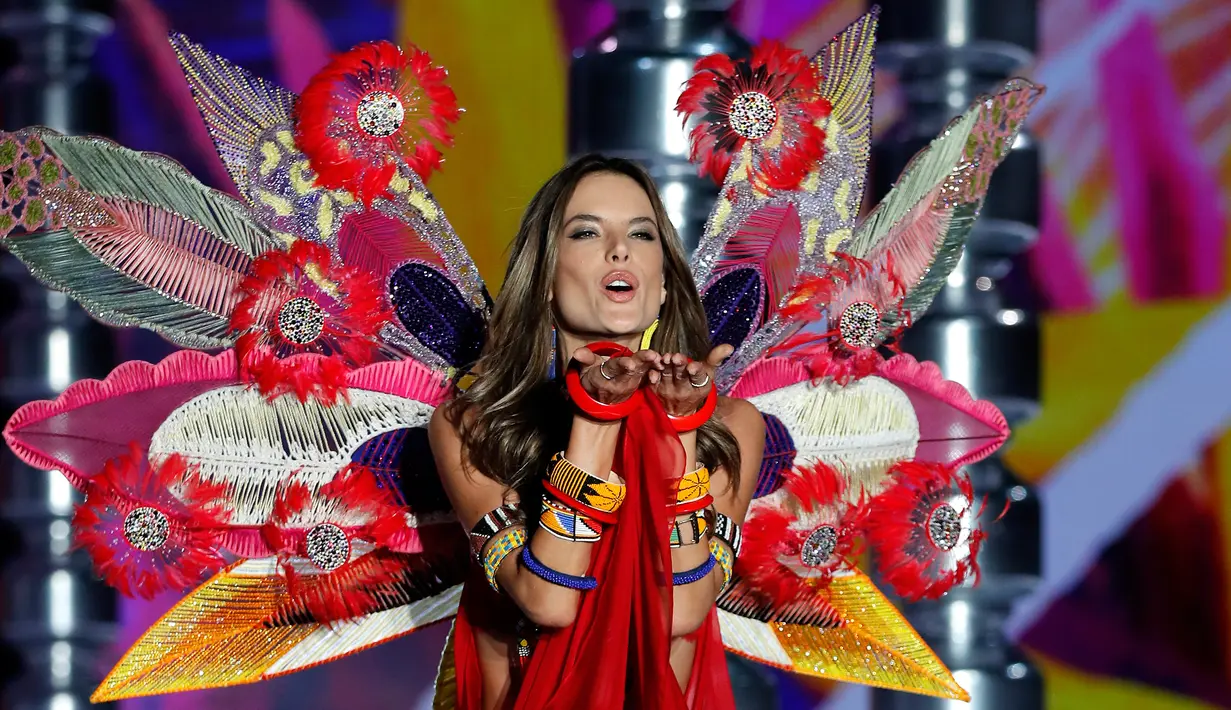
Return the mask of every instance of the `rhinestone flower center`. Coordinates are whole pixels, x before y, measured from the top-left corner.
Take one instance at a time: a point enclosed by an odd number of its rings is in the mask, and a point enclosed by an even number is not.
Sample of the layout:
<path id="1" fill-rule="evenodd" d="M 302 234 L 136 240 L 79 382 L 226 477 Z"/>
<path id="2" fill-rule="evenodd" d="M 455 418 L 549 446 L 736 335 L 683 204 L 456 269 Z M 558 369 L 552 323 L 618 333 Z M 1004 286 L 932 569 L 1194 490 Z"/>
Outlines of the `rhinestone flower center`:
<path id="1" fill-rule="evenodd" d="M 732 102 L 728 118 L 731 128 L 740 135 L 751 140 L 759 140 L 769 134 L 777 122 L 778 112 L 776 107 L 769 97 L 760 92 L 750 91 L 738 95 Z"/>
<path id="2" fill-rule="evenodd" d="M 947 504 L 941 504 L 934 509 L 928 518 L 928 534 L 933 544 L 942 551 L 951 551 L 958 543 L 962 534 L 961 517 L 955 508 Z"/>
<path id="3" fill-rule="evenodd" d="M 375 91 L 364 96 L 359 102 L 356 112 L 357 121 L 361 130 L 374 137 L 381 138 L 389 137 L 398 131 L 402 125 L 405 118 L 405 109 L 400 99 L 395 95 L 386 91 Z"/>
<path id="4" fill-rule="evenodd" d="M 306 535 L 306 550 L 308 558 L 321 570 L 328 572 L 338 569 L 350 559 L 351 547 L 349 539 L 343 530 L 336 525 L 329 523 L 315 525 Z"/>
<path id="5" fill-rule="evenodd" d="M 870 303 L 864 302 L 855 302 L 846 307 L 839 320 L 839 333 L 843 342 L 849 347 L 858 349 L 872 347 L 876 345 L 881 315 L 878 309 Z"/>
<path id="6" fill-rule="evenodd" d="M 801 559 L 805 565 L 813 567 L 823 566 L 829 562 L 836 548 L 838 540 L 837 532 L 833 526 L 823 525 L 813 530 L 803 543 L 800 554 Z"/>
<path id="7" fill-rule="evenodd" d="M 163 512 L 155 508 L 149 507 L 139 507 L 127 514 L 123 523 L 122 533 L 126 541 L 134 548 L 141 551 L 151 551 L 159 549 L 167 542 L 169 535 L 169 520 Z"/>
<path id="8" fill-rule="evenodd" d="M 278 329 L 284 339 L 296 345 L 307 345 L 319 338 L 323 332 L 326 314 L 323 308 L 310 298 L 301 296 L 292 299 L 283 304 L 279 310 L 277 320 Z"/>

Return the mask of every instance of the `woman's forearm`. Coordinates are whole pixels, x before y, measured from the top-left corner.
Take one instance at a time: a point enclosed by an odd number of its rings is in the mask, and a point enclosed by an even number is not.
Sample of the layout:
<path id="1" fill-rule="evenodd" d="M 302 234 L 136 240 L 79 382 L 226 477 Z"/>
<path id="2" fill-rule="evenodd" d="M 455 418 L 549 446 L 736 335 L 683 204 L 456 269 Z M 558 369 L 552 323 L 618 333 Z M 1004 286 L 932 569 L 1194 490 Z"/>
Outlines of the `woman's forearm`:
<path id="1" fill-rule="evenodd" d="M 580 592 L 544 580 L 524 566 L 519 556 L 502 565 L 499 575 L 501 585 L 530 619 L 539 625 L 558 628 L 572 624 L 580 599 Z M 601 478 L 613 480 L 611 470 L 620 429 L 619 422 L 602 423 L 576 416 L 565 455 L 573 465 Z M 574 576 L 584 576 L 589 568 L 594 544 L 562 539 L 540 529 L 529 543 L 531 554 L 545 566 L 555 571 Z"/>

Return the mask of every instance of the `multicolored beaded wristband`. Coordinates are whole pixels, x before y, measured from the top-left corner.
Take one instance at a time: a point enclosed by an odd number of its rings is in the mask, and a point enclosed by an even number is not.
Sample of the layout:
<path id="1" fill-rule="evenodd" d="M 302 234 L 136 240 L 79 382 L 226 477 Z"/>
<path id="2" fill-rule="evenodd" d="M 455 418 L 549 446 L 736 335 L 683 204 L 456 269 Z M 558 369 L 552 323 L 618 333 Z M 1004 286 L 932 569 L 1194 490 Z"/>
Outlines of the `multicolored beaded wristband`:
<path id="1" fill-rule="evenodd" d="M 738 558 L 742 545 L 742 530 L 741 526 L 733 521 L 727 516 L 717 512 L 714 518 L 714 524 L 711 534 L 725 542 L 734 556 Z"/>
<path id="2" fill-rule="evenodd" d="M 711 549 L 711 553 L 701 565 L 691 570 L 672 574 L 672 581 L 674 586 L 681 586 L 694 583 L 708 576 L 718 562 Z"/>
<path id="3" fill-rule="evenodd" d="M 710 474 L 708 468 L 700 465 L 696 470 L 680 478 L 676 485 L 676 503 L 685 503 L 702 498 L 710 493 Z"/>
<path id="4" fill-rule="evenodd" d="M 497 592 L 501 591 L 496 579 L 496 575 L 501 565 L 508 556 L 519 548 L 524 548 L 527 538 L 525 528 L 518 526 L 508 528 L 497 535 L 486 552 L 483 561 L 484 572 L 489 585 Z"/>
<path id="5" fill-rule="evenodd" d="M 721 568 L 724 575 L 724 580 L 719 593 L 726 588 L 732 578 L 734 558 L 731 551 L 726 546 L 722 540 L 715 538 L 711 538 L 710 543 L 711 559 L 714 559 Z"/>
<path id="6" fill-rule="evenodd" d="M 626 488 L 623 484 L 606 481 L 578 467 L 567 459 L 562 452 L 552 456 L 548 479 L 544 484 L 544 489 L 563 504 L 601 523 L 612 524 L 616 521 L 616 514 L 623 503 L 626 493 Z"/>
<path id="7" fill-rule="evenodd" d="M 561 539 L 572 542 L 582 542 L 591 543 L 599 541 L 602 537 L 602 530 L 601 525 L 582 514 L 544 495 L 543 502 L 543 509 L 540 519 L 540 528 Z"/>
<path id="8" fill-rule="evenodd" d="M 491 538 L 500 532 L 514 525 L 524 524 L 526 516 L 522 510 L 513 505 L 505 504 L 491 511 L 482 517 L 471 530 L 469 535 L 473 551 L 477 561 L 482 562 L 482 550 Z"/>
<path id="9" fill-rule="evenodd" d="M 522 547 L 521 558 L 522 564 L 532 573 L 550 583 L 564 587 L 583 591 L 595 589 L 598 581 L 593 577 L 569 575 L 549 568 L 544 565 L 534 557 L 529 546 Z"/>

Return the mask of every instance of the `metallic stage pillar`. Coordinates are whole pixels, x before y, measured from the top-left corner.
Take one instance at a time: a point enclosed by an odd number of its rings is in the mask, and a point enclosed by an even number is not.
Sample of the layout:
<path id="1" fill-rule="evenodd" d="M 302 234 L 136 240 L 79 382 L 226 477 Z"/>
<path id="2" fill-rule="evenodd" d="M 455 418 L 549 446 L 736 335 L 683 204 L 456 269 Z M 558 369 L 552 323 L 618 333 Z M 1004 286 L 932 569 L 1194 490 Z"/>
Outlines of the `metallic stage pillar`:
<path id="1" fill-rule="evenodd" d="M 995 401 L 1015 427 L 1037 412 L 1039 377 L 1039 332 L 1027 277 L 1013 261 L 1033 244 L 1038 225 L 1040 166 L 1038 147 L 1026 133 L 993 178 L 992 187 L 965 254 L 929 314 L 908 332 L 903 347 L 920 358 L 938 362 L 947 377 L 963 383 L 978 397 Z M 979 557 L 984 576 L 979 588 L 958 588 L 939 601 L 909 605 L 904 611 L 972 696 L 971 704 L 884 691 L 874 693 L 875 710 L 916 710 L 946 708 L 977 710 L 1036 710 L 1043 707 L 1043 682 L 1036 668 L 1006 637 L 1001 628 L 1014 602 L 1030 592 L 1040 573 L 1040 510 L 1035 493 L 1012 474 L 997 456 L 969 468 L 977 497 L 988 496 L 984 525 L 989 534 Z M 874 187 L 880 197 L 908 160 L 979 94 L 1032 64 L 1037 10 L 1035 0 L 882 0 L 878 66 L 897 73 L 906 97 L 908 119 L 875 148 Z M 1013 504 L 1003 521 L 992 523 L 1008 499 Z"/>
<path id="2" fill-rule="evenodd" d="M 719 190 L 711 180 L 698 178 L 695 167 L 688 161 L 688 136 L 673 108 L 681 88 L 692 74 L 696 59 L 717 52 L 739 57 L 748 55 L 751 46 L 727 21 L 727 11 L 734 0 L 612 0 L 617 12 L 613 26 L 573 53 L 569 79 L 569 152 L 572 157 L 593 151 L 635 160 L 647 168 L 659 186 L 667 211 L 690 252 L 697 244 Z M 776 710 L 778 705 L 770 676 L 749 662 L 728 655 L 731 678 L 740 710 Z"/>
<path id="3" fill-rule="evenodd" d="M 8 710 L 73 710 L 87 707 L 89 694 L 101 679 L 105 659 L 100 656 L 114 634 L 115 599 L 110 590 L 95 581 L 89 561 L 82 553 L 70 553 L 70 518 L 78 495 L 59 472 L 34 470 L 22 464 L 5 448 L 0 454 L 0 514 L 13 534 L 16 551 L 0 573 L 3 642 L 14 655 L 13 664 L 2 658 L 8 676 L 1 705 Z M 6 48 L 14 48 L 16 64 L 0 80 L 2 126 L 8 130 L 39 124 L 66 133 L 107 133 L 111 113 L 105 85 L 89 71 L 96 39 L 110 29 L 110 19 L 98 12 L 100 4 L 65 0 L 0 0 L 0 35 Z M 61 294 L 50 292 L 32 280 L 15 258 L 3 253 L 0 257 L 0 417 L 6 422 L 17 407 L 33 399 L 53 398 L 76 379 L 105 376 L 113 363 L 111 334 Z"/>

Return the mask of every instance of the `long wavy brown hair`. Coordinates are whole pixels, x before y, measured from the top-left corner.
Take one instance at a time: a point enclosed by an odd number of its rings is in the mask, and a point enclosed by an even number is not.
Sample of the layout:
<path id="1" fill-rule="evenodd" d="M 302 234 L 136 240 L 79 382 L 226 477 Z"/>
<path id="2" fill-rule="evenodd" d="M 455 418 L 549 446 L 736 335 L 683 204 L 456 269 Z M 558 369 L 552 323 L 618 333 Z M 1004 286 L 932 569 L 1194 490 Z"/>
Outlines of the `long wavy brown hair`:
<path id="1" fill-rule="evenodd" d="M 548 180 L 530 202 L 513 243 L 503 286 L 494 304 L 487 341 L 474 371 L 479 374 L 471 386 L 447 405 L 446 416 L 459 432 L 467 466 L 518 490 L 544 472 L 551 454 L 565 448 L 573 409 L 564 399 L 559 383 L 548 378 L 553 354 L 552 332 L 554 319 L 549 296 L 557 265 L 557 240 L 562 229 L 565 208 L 580 180 L 594 173 L 615 173 L 635 180 L 649 197 L 660 232 L 664 258 L 664 279 L 667 294 L 650 347 L 659 352 L 681 352 L 696 360 L 705 358 L 711 349 L 706 318 L 678 235 L 667 214 L 653 180 L 639 165 L 624 159 L 589 154 L 573 161 Z M 731 432 L 715 417 L 698 431 L 698 460 L 711 467 L 723 467 L 733 485 L 739 485 L 739 449 Z"/>

